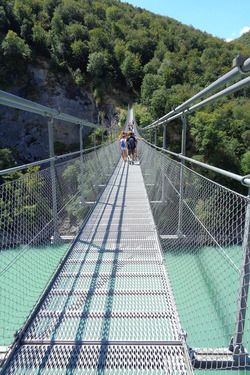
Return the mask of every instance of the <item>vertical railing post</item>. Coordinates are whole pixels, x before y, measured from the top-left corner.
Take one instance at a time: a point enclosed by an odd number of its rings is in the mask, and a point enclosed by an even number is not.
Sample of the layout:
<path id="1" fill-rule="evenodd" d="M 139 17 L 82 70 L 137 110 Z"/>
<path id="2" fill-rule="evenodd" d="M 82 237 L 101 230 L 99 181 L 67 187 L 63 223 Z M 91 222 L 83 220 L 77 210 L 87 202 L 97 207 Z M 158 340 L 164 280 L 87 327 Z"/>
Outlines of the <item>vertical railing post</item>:
<path id="1" fill-rule="evenodd" d="M 58 228 L 57 206 L 57 201 L 56 180 L 55 162 L 54 157 L 55 156 L 54 149 L 54 142 L 53 127 L 53 123 L 54 121 L 52 116 L 48 122 L 48 130 L 49 146 L 50 166 L 51 179 L 52 189 L 52 196 L 53 218 L 53 244 L 56 244 L 60 242 L 60 236 Z"/>
<path id="2" fill-rule="evenodd" d="M 154 143 L 156 147 L 157 144 L 157 127 L 155 127 L 155 136 Z"/>
<path id="3" fill-rule="evenodd" d="M 96 148 L 96 129 L 94 129 L 94 148 Z"/>
<path id="4" fill-rule="evenodd" d="M 182 159 L 180 165 L 180 187 L 179 204 L 179 208 L 178 223 L 177 236 L 182 238 L 183 234 L 182 230 L 183 216 L 183 199 L 184 199 L 183 195 L 184 191 L 184 170 L 185 160 Z M 186 138 L 187 120 L 184 114 L 181 118 L 182 120 L 182 140 L 181 151 L 181 155 L 184 156 L 186 155 Z"/>
<path id="5" fill-rule="evenodd" d="M 83 125 L 80 125 L 80 130 L 79 134 L 80 140 L 80 163 L 81 181 L 81 206 L 83 206 L 85 205 L 84 188 L 84 176 L 83 159 Z"/>
<path id="6" fill-rule="evenodd" d="M 165 153 L 166 147 L 166 125 L 164 125 L 166 124 L 162 125 L 163 129 L 163 150 L 165 151 L 163 151 L 165 155 L 166 151 Z"/>
<path id="7" fill-rule="evenodd" d="M 250 201 L 248 200 L 246 207 L 246 211 L 244 233 L 242 248 L 243 255 L 242 256 L 242 264 L 240 277 L 239 282 L 239 292 L 237 304 L 235 325 L 235 329 L 233 339 L 233 345 L 234 346 L 230 345 L 230 350 L 234 351 L 235 357 L 234 355 L 235 364 L 245 365 L 246 359 L 246 353 L 244 352 L 243 341 L 244 330 L 246 317 L 247 307 L 248 292 L 249 288 L 250 274 Z M 250 187 L 248 190 L 248 198 L 250 198 Z"/>
<path id="8" fill-rule="evenodd" d="M 104 140 L 104 132 L 102 128 L 101 138 L 101 142 L 103 146 Z M 100 125 L 100 115 L 98 111 L 98 125 Z"/>
<path id="9" fill-rule="evenodd" d="M 165 159 L 166 158 L 162 157 L 163 164 L 162 165 L 162 195 L 161 199 L 162 205 L 164 205 L 166 204 L 166 200 L 165 183 Z M 162 125 L 163 131 L 163 150 L 164 156 L 166 153 L 166 124 Z"/>

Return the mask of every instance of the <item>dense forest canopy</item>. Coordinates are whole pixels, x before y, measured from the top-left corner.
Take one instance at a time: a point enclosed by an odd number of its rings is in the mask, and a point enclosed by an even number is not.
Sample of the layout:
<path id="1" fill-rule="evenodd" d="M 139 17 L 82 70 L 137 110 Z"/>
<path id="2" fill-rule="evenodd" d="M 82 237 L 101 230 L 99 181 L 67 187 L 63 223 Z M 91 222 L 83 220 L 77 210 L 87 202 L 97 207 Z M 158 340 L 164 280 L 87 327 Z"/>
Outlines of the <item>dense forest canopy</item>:
<path id="1" fill-rule="evenodd" d="M 245 36 L 242 44 L 241 39 L 227 43 L 223 40 L 185 25 L 168 17 L 164 17 L 116 0 L 2 0 L 0 7 L 0 73 L 1 89 L 10 90 L 12 85 L 20 83 L 20 77 L 28 82 L 27 64 L 39 65 L 44 60 L 52 71 L 70 75 L 77 86 L 90 88 L 101 103 L 106 94 L 119 93 L 120 98 L 124 92 L 136 103 L 136 119 L 140 126 L 145 126 L 166 113 L 230 70 L 232 66 L 232 60 L 240 53 L 244 56 L 250 56 L 249 34 Z M 223 99 L 216 103 L 208 106 L 189 116 L 188 139 L 187 151 L 189 155 L 236 173 L 246 174 L 250 172 L 250 123 L 249 88 Z M 170 123 L 167 131 L 168 137 L 167 146 L 174 151 L 180 151 L 180 122 Z M 162 140 L 159 132 L 159 145 Z"/>
<path id="2" fill-rule="evenodd" d="M 249 47 L 250 47 L 250 31 L 247 32 L 242 35 L 237 39 L 236 40 L 236 41 Z"/>

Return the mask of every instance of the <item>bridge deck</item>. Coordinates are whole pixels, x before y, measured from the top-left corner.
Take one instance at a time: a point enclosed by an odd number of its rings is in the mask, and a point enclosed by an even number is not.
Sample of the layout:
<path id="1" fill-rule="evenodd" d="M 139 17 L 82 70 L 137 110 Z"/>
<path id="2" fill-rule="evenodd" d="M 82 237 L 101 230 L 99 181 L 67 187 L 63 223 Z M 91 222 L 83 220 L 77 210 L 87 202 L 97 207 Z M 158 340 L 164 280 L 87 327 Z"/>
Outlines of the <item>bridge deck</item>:
<path id="1" fill-rule="evenodd" d="M 120 161 L 109 183 L 83 229 L 77 239 L 68 257 L 48 294 L 26 332 L 23 341 L 6 370 L 6 374 L 65 374 L 133 373 L 140 374 L 187 374 L 192 372 L 189 367 L 184 346 L 180 337 L 181 330 L 168 282 L 140 167 L 136 165 L 130 166 Z"/>

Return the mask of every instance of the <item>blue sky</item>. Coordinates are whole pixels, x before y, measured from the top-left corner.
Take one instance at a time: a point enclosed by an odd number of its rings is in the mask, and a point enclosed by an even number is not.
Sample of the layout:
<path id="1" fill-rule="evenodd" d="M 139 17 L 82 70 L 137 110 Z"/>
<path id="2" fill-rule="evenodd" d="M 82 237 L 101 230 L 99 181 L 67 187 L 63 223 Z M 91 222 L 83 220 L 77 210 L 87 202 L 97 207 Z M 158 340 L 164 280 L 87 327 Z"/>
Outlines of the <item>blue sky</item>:
<path id="1" fill-rule="evenodd" d="M 238 38 L 245 32 L 250 30 L 250 0 L 170 0 L 122 0 L 122 2 L 126 2 L 133 5 L 150 11 L 154 13 L 159 14 L 173 18 L 187 25 L 191 25 L 195 28 L 213 35 L 214 36 L 228 40 Z"/>

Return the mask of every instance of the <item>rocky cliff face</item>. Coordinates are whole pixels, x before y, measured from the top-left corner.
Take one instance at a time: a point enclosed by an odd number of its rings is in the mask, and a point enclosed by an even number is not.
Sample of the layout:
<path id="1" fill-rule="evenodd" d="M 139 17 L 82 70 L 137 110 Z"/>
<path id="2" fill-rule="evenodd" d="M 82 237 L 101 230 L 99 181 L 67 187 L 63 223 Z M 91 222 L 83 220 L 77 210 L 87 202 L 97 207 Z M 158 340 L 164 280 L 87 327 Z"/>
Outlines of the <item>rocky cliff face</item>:
<path id="1" fill-rule="evenodd" d="M 13 94 L 29 99 L 32 97 L 32 100 L 48 107 L 59 110 L 70 115 L 96 123 L 98 119 L 98 109 L 94 100 L 89 92 L 76 88 L 73 83 L 67 82 L 61 77 L 55 77 L 47 70 L 34 67 L 29 67 L 31 78 L 28 84 L 24 87 L 12 90 Z M 0 105 L 0 148 L 8 148 L 12 150 L 16 158 L 20 162 L 31 162 L 49 157 L 48 132 L 47 127 L 48 119 L 38 115 Z M 79 143 L 79 126 L 71 124 L 58 120 L 54 120 L 54 140 L 59 141 L 67 145 Z M 106 126 L 114 126 L 118 120 L 118 116 L 116 112 L 112 107 L 112 102 L 107 107 L 107 118 L 101 122 Z M 85 136 L 90 132 L 90 128 L 85 127 L 83 132 Z M 33 91 L 31 96 L 30 92 L 31 87 Z"/>

